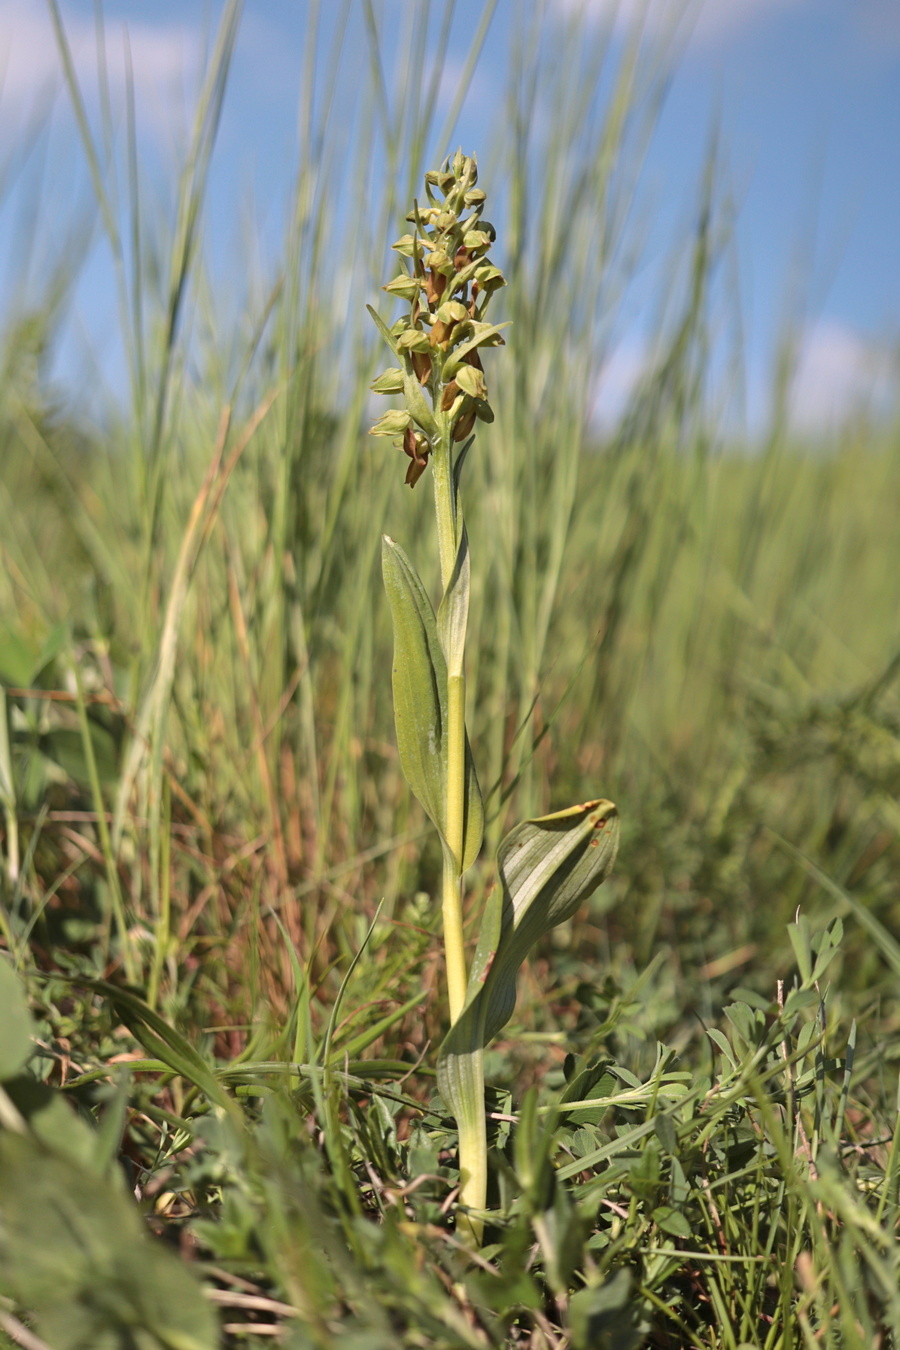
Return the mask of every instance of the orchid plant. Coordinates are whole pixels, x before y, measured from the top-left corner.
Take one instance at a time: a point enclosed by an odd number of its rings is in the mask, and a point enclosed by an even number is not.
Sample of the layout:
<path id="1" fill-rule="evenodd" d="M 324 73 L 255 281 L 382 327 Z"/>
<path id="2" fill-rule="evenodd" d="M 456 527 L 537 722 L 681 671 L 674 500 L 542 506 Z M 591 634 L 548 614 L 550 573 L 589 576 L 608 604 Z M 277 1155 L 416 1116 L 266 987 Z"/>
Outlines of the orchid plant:
<path id="1" fill-rule="evenodd" d="M 393 619 L 394 651 L 392 679 L 397 739 L 402 768 L 410 786 L 439 833 L 443 849 L 442 906 L 450 1027 L 438 1053 L 438 1087 L 458 1126 L 461 1212 L 458 1229 L 473 1246 L 482 1242 L 488 1175 L 483 1063 L 484 1049 L 514 1012 L 517 969 L 541 936 L 571 916 L 613 869 L 619 836 L 617 807 L 601 797 L 518 825 L 501 842 L 497 859 L 498 884 L 491 889 L 479 920 L 477 948 L 468 967 L 463 924 L 463 880 L 478 856 L 483 840 L 484 808 L 466 726 L 465 652 L 470 588 L 470 555 L 459 486 L 477 422 L 493 422 L 481 353 L 503 343 L 502 325 L 486 321 L 491 297 L 507 283 L 488 255 L 496 233 L 483 216 L 485 192 L 477 186 L 477 161 L 459 152 L 440 169 L 425 174 L 425 203 L 415 203 L 407 218 L 412 228 L 392 246 L 407 262 L 383 290 L 407 303 L 408 311 L 390 328 L 368 307 L 397 364 L 381 374 L 371 386 L 376 393 L 401 396 L 402 405 L 387 412 L 371 429 L 372 435 L 390 437 L 409 459 L 405 480 L 412 488 L 432 464 L 442 593 L 437 610 L 410 559 L 394 539 L 383 536 L 383 576 Z"/>

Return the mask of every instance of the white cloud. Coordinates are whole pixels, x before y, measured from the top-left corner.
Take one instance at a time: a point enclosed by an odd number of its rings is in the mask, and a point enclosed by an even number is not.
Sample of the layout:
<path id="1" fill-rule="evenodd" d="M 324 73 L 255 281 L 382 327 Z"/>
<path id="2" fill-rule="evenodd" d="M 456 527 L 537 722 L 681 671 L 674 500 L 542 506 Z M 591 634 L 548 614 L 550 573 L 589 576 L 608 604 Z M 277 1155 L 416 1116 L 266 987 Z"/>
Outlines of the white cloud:
<path id="1" fill-rule="evenodd" d="M 866 339 L 852 328 L 834 321 L 823 321 L 809 332 L 802 344 L 792 390 L 791 411 L 795 427 L 811 433 L 822 433 L 838 429 L 849 418 L 866 410 L 876 415 L 896 409 L 898 385 L 898 357 L 883 346 Z"/>
<path id="2" fill-rule="evenodd" d="M 838 432 L 853 417 L 865 413 L 877 418 L 896 414 L 900 408 L 900 354 L 886 345 L 866 338 L 850 326 L 828 319 L 808 330 L 800 344 L 789 404 L 791 423 L 797 431 L 815 436 Z M 652 351 L 637 338 L 625 338 L 609 355 L 595 380 L 591 412 L 592 425 L 600 435 L 614 431 L 652 363 Z M 748 396 L 747 423 L 755 433 L 764 429 L 771 385 L 756 362 Z"/>
<path id="3" fill-rule="evenodd" d="M 784 12 L 809 5 L 811 0 L 551 0 L 559 12 L 572 15 L 583 14 L 586 19 L 612 24 L 621 31 L 631 31 L 636 27 L 643 27 L 649 36 L 664 37 L 675 29 L 688 35 L 690 44 L 695 46 L 712 47 L 728 44 L 741 34 Z"/>
<path id="4" fill-rule="evenodd" d="M 130 52 L 136 101 L 141 125 L 169 131 L 185 104 L 185 80 L 197 71 L 199 60 L 199 40 L 197 30 L 184 23 L 125 22 L 107 17 L 104 22 L 105 59 L 111 100 L 117 110 L 122 105 L 128 79 L 126 51 Z M 11 115 L 27 115 L 41 100 L 64 86 L 62 65 L 47 5 L 36 0 L 0 0 L 0 107 L 8 124 Z M 89 108 L 97 105 L 99 87 L 97 35 L 92 17 L 66 12 L 64 6 L 63 19 L 75 73 Z"/>

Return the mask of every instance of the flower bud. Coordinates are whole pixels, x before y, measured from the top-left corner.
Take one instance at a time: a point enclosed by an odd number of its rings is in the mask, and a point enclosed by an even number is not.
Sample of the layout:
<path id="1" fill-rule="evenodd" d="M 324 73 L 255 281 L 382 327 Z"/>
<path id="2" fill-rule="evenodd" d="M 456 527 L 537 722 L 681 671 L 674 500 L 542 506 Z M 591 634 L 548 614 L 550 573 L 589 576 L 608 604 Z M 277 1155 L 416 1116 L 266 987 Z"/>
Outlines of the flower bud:
<path id="1" fill-rule="evenodd" d="M 409 456 L 411 462 L 407 470 L 405 482 L 412 488 L 421 476 L 427 466 L 430 451 L 430 447 L 424 437 L 408 428 L 404 435 L 402 446 L 404 453 Z"/>
<path id="2" fill-rule="evenodd" d="M 393 437 L 403 433 L 411 427 L 411 415 L 406 409 L 396 409 L 385 413 L 370 429 L 369 434 L 376 436 Z"/>
<path id="3" fill-rule="evenodd" d="M 432 361 L 430 355 L 417 352 L 413 352 L 411 358 L 411 362 L 416 375 L 421 385 L 426 385 L 431 377 L 432 369 Z"/>
<path id="4" fill-rule="evenodd" d="M 490 263 L 482 263 L 475 270 L 474 275 L 480 289 L 489 293 L 506 285 L 506 281 L 500 269 Z"/>
<path id="5" fill-rule="evenodd" d="M 460 366 L 455 375 L 453 383 L 457 384 L 460 390 L 471 398 L 483 400 L 487 399 L 487 390 L 483 372 L 465 363 Z"/>
<path id="6" fill-rule="evenodd" d="M 429 335 L 420 329 L 408 328 L 398 337 L 398 348 L 410 352 L 426 353 L 430 351 Z"/>
<path id="7" fill-rule="evenodd" d="M 472 430 L 476 416 L 475 407 L 463 413 L 454 425 L 452 433 L 452 440 L 456 443 L 466 439 Z"/>
<path id="8" fill-rule="evenodd" d="M 465 321 L 469 315 L 465 307 L 460 301 L 449 301 L 442 305 L 437 312 L 437 320 L 448 325 Z"/>
<path id="9" fill-rule="evenodd" d="M 444 293 L 447 286 L 447 277 L 443 272 L 431 270 L 426 279 L 426 286 L 425 290 L 426 298 L 430 306 L 436 304 Z"/>
<path id="10" fill-rule="evenodd" d="M 402 393 L 404 386 L 404 371 L 399 368 L 389 368 L 374 380 L 370 387 L 373 392 L 386 395 Z"/>
<path id="11" fill-rule="evenodd" d="M 463 244 L 466 249 L 473 252 L 480 251 L 486 251 L 490 246 L 493 241 L 490 235 L 483 229 L 470 230 L 464 235 Z"/>
<path id="12" fill-rule="evenodd" d="M 450 335 L 453 326 L 437 319 L 431 328 L 430 337 L 430 342 L 433 347 L 440 347 L 444 352 L 449 348 Z"/>
<path id="13" fill-rule="evenodd" d="M 486 194 L 483 189 L 477 188 L 472 188 L 464 195 L 464 202 L 467 207 L 480 207 L 486 199 Z"/>
<path id="14" fill-rule="evenodd" d="M 418 279 L 403 273 L 382 288 L 386 293 L 411 301 L 417 297 L 421 284 Z"/>
<path id="15" fill-rule="evenodd" d="M 426 267 L 437 271 L 444 272 L 448 275 L 453 271 L 453 264 L 452 260 L 446 251 L 441 247 L 426 254 L 424 258 L 424 263 Z"/>
<path id="16" fill-rule="evenodd" d="M 414 224 L 422 223 L 426 225 L 433 225 L 435 221 L 441 213 L 440 208 L 436 206 L 430 206 L 423 208 L 416 208 L 405 216 L 406 220 Z"/>
<path id="17" fill-rule="evenodd" d="M 392 250 L 396 251 L 402 255 L 410 258 L 414 255 L 415 241 L 414 235 L 406 234 L 391 245 Z"/>
<path id="18" fill-rule="evenodd" d="M 460 387 L 454 379 L 446 385 L 442 396 L 441 405 L 442 411 L 449 411 L 461 392 Z"/>
<path id="19" fill-rule="evenodd" d="M 438 187 L 445 195 L 454 184 L 455 181 L 454 176 L 451 172 L 443 171 L 429 171 L 425 176 L 425 181 L 428 185 Z"/>

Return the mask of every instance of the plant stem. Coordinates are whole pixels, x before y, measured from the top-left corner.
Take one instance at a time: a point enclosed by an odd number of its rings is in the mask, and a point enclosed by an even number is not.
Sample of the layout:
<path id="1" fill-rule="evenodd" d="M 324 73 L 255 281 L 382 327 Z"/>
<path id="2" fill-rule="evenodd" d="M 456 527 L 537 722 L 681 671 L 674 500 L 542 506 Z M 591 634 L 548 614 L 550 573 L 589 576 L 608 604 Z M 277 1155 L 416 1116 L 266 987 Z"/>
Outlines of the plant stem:
<path id="1" fill-rule="evenodd" d="M 461 1013 L 465 1001 L 467 982 L 467 973 L 464 947 L 462 913 L 461 880 L 455 858 L 445 846 L 444 852 L 442 908 L 449 1005 L 451 1023 L 455 1022 Z"/>
<path id="2" fill-rule="evenodd" d="M 451 429 L 446 415 L 436 409 L 435 415 L 441 430 L 440 440 L 434 449 L 432 461 L 436 517 L 439 548 L 442 592 L 446 592 L 453 574 L 458 543 L 458 527 L 455 497 L 452 480 L 452 450 Z M 451 656 L 447 653 L 448 663 Z"/>
<path id="3" fill-rule="evenodd" d="M 463 932 L 462 897 L 462 865 L 464 846 L 465 795 L 465 698 L 464 651 L 445 651 L 448 668 L 448 697 L 446 817 L 442 896 L 445 953 L 451 1023 L 458 1018 L 465 1002 L 467 979 Z M 458 544 L 458 528 L 452 482 L 452 446 L 450 428 L 446 419 L 441 419 L 441 438 L 434 455 L 434 489 L 441 569 L 442 590 L 446 593 L 453 575 Z"/>
<path id="4" fill-rule="evenodd" d="M 469 1057 L 466 1087 L 467 1108 L 457 1120 L 461 1190 L 460 1201 L 470 1209 L 482 1210 L 486 1207 L 487 1189 L 487 1141 L 484 1096 L 483 1052 L 479 1051 Z M 458 1231 L 464 1239 L 470 1238 L 476 1247 L 481 1245 L 483 1234 L 483 1221 L 471 1215 L 459 1216 Z"/>
<path id="5" fill-rule="evenodd" d="M 468 983 L 463 936 L 462 883 L 465 831 L 466 761 L 464 629 L 457 647 L 446 652 L 448 676 L 447 776 L 446 785 L 446 831 L 443 878 L 443 918 L 450 1018 L 454 1024 L 463 1011 Z M 457 1119 L 462 1204 L 473 1210 L 484 1210 L 487 1196 L 487 1144 L 484 1099 L 483 1054 L 479 1051 L 469 1057 L 465 1088 L 465 1108 Z M 434 454 L 434 485 L 442 584 L 445 596 L 452 582 L 463 527 L 453 485 L 453 446 L 448 419 L 441 419 L 441 438 Z M 483 1222 L 468 1215 L 460 1218 L 460 1236 L 477 1248 L 482 1242 Z"/>
<path id="6" fill-rule="evenodd" d="M 461 879 L 464 845 L 466 769 L 465 760 L 466 731 L 465 726 L 465 678 L 463 674 L 452 674 L 448 675 L 448 734 L 447 787 L 447 842 L 456 860 Z"/>

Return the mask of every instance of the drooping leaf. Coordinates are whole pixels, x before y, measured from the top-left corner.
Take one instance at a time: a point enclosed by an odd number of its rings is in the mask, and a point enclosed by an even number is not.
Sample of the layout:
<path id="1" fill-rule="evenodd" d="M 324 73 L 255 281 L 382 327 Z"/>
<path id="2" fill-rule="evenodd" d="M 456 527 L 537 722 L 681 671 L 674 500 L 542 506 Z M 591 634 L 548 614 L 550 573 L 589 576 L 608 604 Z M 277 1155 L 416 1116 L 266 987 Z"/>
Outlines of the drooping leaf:
<path id="1" fill-rule="evenodd" d="M 198 1087 L 211 1102 L 230 1109 L 233 1104 L 210 1064 L 190 1042 L 131 990 L 119 987 L 105 981 L 79 979 L 78 983 L 93 990 L 111 1003 L 120 1018 L 149 1055 L 162 1061 L 187 1081 Z"/>
<path id="2" fill-rule="evenodd" d="M 570 918 L 612 871 L 618 850 L 619 822 L 616 806 L 605 799 L 598 799 L 519 824 L 505 837 L 498 852 L 498 870 L 503 890 L 503 909 L 500 947 L 491 970 L 485 1024 L 486 1041 L 494 1038 L 510 1018 L 515 1004 L 515 978 L 523 960 L 543 935 Z"/>
<path id="3" fill-rule="evenodd" d="M 423 585 L 402 547 L 385 535 L 382 554 L 384 582 L 393 619 L 394 653 L 392 679 L 396 730 L 401 763 L 407 781 L 446 843 L 446 813 L 445 786 L 447 773 L 448 687 L 447 661 L 439 637 L 436 615 Z M 470 748 L 466 740 L 466 804 L 462 871 L 468 870 L 477 856 L 483 836 L 483 806 Z"/>
<path id="4" fill-rule="evenodd" d="M 612 871 L 618 847 L 619 827 L 617 808 L 610 802 L 600 798 L 548 816 L 522 822 L 507 835 L 497 852 L 500 887 L 492 892 L 485 907 L 480 938 L 471 970 L 464 1010 L 443 1041 L 438 1057 L 438 1087 L 457 1120 L 471 1112 L 470 1085 L 483 1049 L 507 1022 L 515 1006 L 517 973 L 522 962 L 537 941 L 553 927 L 568 919 Z"/>

